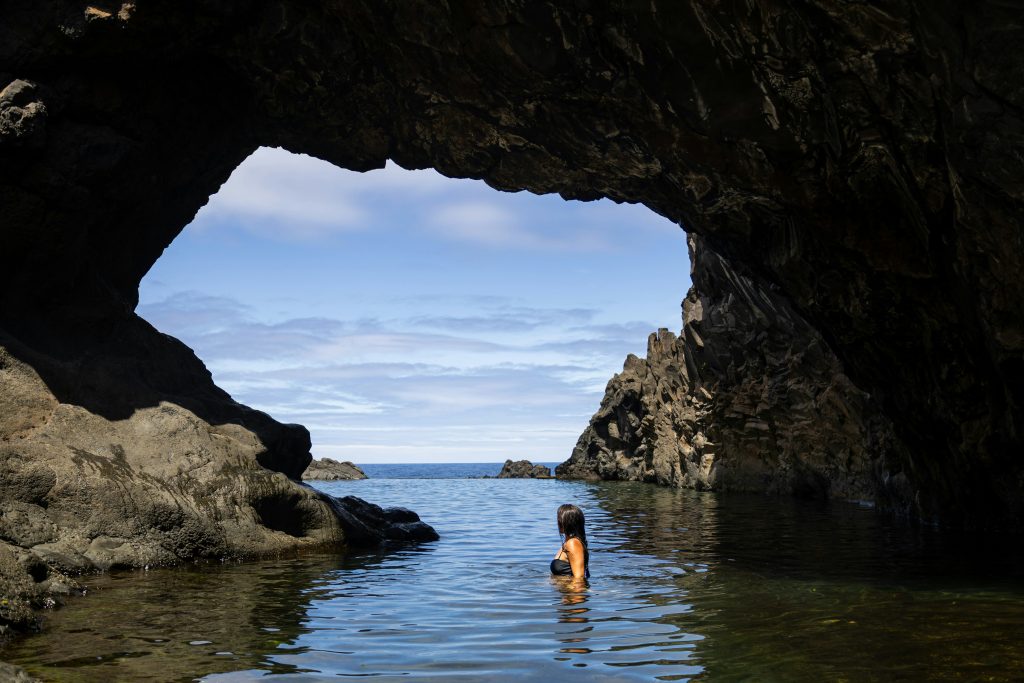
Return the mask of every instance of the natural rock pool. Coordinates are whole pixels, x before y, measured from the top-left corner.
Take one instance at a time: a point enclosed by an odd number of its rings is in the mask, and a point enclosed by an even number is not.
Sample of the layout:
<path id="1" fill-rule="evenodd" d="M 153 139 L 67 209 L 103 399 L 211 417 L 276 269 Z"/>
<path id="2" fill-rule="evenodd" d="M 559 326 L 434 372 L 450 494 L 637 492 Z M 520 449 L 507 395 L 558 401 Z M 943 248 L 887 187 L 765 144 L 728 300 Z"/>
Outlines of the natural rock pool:
<path id="1" fill-rule="evenodd" d="M 442 535 L 439 542 L 384 552 L 362 552 L 88 577 L 89 595 L 49 614 L 45 631 L 0 652 L 0 659 L 17 663 L 47 681 L 240 681 L 256 679 L 311 681 L 370 675 L 375 681 L 606 680 L 816 681 L 963 680 L 1015 680 L 1024 669 L 1024 564 L 1015 539 L 956 536 L 887 522 L 872 511 L 843 504 L 821 505 L 768 497 L 703 494 L 636 483 L 474 479 L 377 479 L 316 484 L 325 491 L 413 508 Z M 588 590 L 578 592 L 548 575 L 548 562 L 559 545 L 554 510 L 562 502 L 577 502 L 587 513 L 593 576 Z"/>

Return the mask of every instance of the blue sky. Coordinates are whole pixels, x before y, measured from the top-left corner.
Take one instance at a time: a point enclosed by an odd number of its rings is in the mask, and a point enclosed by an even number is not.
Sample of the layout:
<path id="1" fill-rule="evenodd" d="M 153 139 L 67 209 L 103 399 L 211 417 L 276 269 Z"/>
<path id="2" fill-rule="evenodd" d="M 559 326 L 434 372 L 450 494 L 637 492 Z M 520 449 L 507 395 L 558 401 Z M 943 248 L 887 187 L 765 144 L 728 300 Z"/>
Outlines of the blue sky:
<path id="1" fill-rule="evenodd" d="M 607 380 L 620 369 L 627 353 L 645 354 L 647 335 L 659 327 L 680 328 L 680 303 L 690 284 L 684 231 L 644 207 L 610 202 L 565 202 L 560 197 L 498 192 L 479 181 L 450 179 L 430 170 L 407 171 L 394 165 L 360 174 L 278 149 L 261 148 L 245 161 L 168 249 L 141 283 L 139 313 L 159 329 L 184 341 L 205 361 L 217 382 L 237 400 L 267 412 L 281 421 L 305 424 L 313 435 L 313 454 L 358 462 L 486 462 L 525 458 L 537 461 L 564 461 L 599 403 Z"/>

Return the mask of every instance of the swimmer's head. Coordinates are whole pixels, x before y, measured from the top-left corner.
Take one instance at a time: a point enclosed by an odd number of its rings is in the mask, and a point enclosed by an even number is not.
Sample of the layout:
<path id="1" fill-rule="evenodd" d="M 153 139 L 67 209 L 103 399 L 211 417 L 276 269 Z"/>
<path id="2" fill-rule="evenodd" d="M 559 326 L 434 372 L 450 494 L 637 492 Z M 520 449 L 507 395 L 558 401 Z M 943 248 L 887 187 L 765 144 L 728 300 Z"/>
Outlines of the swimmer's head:
<path id="1" fill-rule="evenodd" d="M 585 518 L 581 509 L 574 505 L 570 504 L 563 504 L 558 508 L 557 515 L 558 528 L 560 533 L 565 536 L 566 539 L 575 537 L 586 543 Z"/>

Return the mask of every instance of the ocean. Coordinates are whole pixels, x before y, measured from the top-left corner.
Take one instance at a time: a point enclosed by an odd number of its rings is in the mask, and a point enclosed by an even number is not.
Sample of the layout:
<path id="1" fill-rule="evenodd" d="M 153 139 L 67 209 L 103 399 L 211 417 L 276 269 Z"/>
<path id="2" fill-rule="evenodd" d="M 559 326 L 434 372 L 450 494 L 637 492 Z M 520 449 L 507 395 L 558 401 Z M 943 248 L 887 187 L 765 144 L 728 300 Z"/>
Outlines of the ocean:
<path id="1" fill-rule="evenodd" d="M 372 479 L 442 479 L 495 477 L 500 473 L 503 463 L 493 463 L 433 463 L 411 464 L 382 464 L 378 463 L 364 464 L 356 464 Z M 561 462 L 535 462 L 539 464 L 549 467 L 553 474 L 556 466 Z"/>

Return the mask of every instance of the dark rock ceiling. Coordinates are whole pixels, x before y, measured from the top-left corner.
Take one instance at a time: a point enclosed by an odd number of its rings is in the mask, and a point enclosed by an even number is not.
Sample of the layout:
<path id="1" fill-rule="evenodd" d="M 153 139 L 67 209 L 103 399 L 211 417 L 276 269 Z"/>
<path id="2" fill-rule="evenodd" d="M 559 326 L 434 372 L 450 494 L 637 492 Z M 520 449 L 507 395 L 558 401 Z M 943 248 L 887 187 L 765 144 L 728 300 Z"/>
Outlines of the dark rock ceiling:
<path id="1" fill-rule="evenodd" d="M 496 188 L 640 202 L 697 233 L 723 258 L 740 263 L 758 286 L 788 300 L 830 345 L 851 378 L 892 421 L 909 450 L 900 467 L 919 493 L 908 504 L 926 518 L 985 524 L 1019 521 L 1024 487 L 1024 327 L 1022 199 L 1024 195 L 1024 77 L 1022 15 L 1016 3 L 891 0 L 867 5 L 836 0 L 672 1 L 596 3 L 371 1 L 93 4 L 45 1 L 8 8 L 0 32 L 0 176 L 5 264 L 0 276 L 4 325 L 28 340 L 67 320 L 96 321 L 131 313 L 142 275 L 243 158 L 259 145 L 281 145 L 357 171 L 381 166 L 389 158 L 408 168 L 433 167 L 451 176 L 482 178 Z M 54 345 L 46 331 L 29 343 Z"/>

